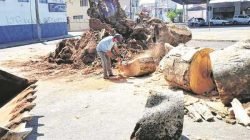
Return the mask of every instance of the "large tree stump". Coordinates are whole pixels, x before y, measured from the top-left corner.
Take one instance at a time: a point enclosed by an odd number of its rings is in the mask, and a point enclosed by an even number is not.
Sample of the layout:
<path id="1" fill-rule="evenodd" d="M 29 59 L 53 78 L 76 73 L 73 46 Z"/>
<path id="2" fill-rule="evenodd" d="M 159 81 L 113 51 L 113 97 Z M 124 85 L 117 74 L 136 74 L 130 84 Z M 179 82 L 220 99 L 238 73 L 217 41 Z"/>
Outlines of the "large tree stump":
<path id="1" fill-rule="evenodd" d="M 147 54 L 140 56 L 124 64 L 121 64 L 119 67 L 120 72 L 121 70 L 122 75 L 129 77 L 133 77 L 146 75 L 155 72 L 156 68 L 156 64 L 153 57 Z"/>
<path id="2" fill-rule="evenodd" d="M 171 86 L 178 87 L 182 88 L 189 91 L 192 91 L 197 94 L 203 94 L 212 90 L 215 88 L 211 75 L 211 66 L 209 57 L 209 53 L 213 51 L 213 50 L 208 48 L 202 49 L 200 48 L 188 47 L 181 45 L 171 50 L 163 59 L 161 63 L 161 66 L 163 70 L 165 78 L 169 83 Z"/>
<path id="3" fill-rule="evenodd" d="M 174 46 L 176 46 L 181 43 L 185 43 L 191 40 L 192 38 L 192 34 L 189 28 L 185 26 L 179 26 L 172 24 L 164 24 L 160 26 L 159 38 L 159 42 L 166 43 L 168 43 Z"/>
<path id="4" fill-rule="evenodd" d="M 248 101 L 250 101 L 250 40 L 245 41 L 239 42 L 225 49 L 216 51 L 210 54 L 211 61 L 212 65 L 213 76 L 218 90 L 220 95 L 221 100 L 225 105 L 229 105 L 233 98 L 236 98 L 243 102 Z"/>
<path id="5" fill-rule="evenodd" d="M 184 100 L 183 91 L 178 91 L 176 92 L 168 90 L 170 91 L 158 92 L 154 91 L 150 91 L 150 96 L 147 101 L 146 106 L 146 110 L 145 108 L 144 114 L 141 119 L 137 122 L 133 132 L 131 136 L 131 140 L 178 140 L 181 136 L 183 127 L 184 115 Z"/>

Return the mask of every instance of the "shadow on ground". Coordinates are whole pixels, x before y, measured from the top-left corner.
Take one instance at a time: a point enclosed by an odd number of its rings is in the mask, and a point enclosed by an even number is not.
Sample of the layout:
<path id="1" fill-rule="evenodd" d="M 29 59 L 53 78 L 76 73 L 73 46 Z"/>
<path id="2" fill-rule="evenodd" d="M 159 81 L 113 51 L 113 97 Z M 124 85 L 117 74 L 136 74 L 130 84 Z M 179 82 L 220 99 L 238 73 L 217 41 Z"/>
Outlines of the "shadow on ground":
<path id="1" fill-rule="evenodd" d="M 38 133 L 38 128 L 44 126 L 44 124 L 39 124 L 39 119 L 45 116 L 34 116 L 31 121 L 28 122 L 26 126 L 28 128 L 32 128 L 32 132 L 27 136 L 26 140 L 37 140 L 38 137 L 43 136 L 45 135 L 41 133 Z"/>

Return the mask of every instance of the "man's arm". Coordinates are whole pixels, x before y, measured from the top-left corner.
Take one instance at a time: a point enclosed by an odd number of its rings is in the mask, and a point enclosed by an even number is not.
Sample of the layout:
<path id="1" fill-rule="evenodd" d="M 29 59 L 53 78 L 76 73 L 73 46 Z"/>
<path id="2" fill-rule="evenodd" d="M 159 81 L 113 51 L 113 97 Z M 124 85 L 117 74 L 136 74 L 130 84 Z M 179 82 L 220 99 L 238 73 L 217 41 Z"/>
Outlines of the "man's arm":
<path id="1" fill-rule="evenodd" d="M 106 54 L 108 56 L 111 58 L 114 58 L 114 56 L 112 52 L 111 51 L 107 51 Z"/>
<path id="2" fill-rule="evenodd" d="M 115 49 L 116 54 L 120 55 L 120 51 L 117 46 L 114 46 L 114 51 Z"/>

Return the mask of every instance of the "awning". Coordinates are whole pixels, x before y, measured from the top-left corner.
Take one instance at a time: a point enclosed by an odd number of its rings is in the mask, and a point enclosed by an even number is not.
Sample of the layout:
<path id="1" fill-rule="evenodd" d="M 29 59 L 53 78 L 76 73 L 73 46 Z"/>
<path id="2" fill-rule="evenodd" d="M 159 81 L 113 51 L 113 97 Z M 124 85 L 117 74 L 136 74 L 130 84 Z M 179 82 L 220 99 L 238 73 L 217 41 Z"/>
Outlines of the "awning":
<path id="1" fill-rule="evenodd" d="M 202 10 L 206 10 L 206 5 L 201 5 L 203 6 L 200 5 L 198 6 L 194 6 L 190 8 L 188 8 L 188 11 L 195 11 Z"/>
<path id="2" fill-rule="evenodd" d="M 202 4 L 207 2 L 207 0 L 171 0 L 173 1 L 180 4 Z"/>
<path id="3" fill-rule="evenodd" d="M 250 1 L 250 0 L 210 0 L 210 3 L 220 3 L 233 2 L 245 2 Z"/>

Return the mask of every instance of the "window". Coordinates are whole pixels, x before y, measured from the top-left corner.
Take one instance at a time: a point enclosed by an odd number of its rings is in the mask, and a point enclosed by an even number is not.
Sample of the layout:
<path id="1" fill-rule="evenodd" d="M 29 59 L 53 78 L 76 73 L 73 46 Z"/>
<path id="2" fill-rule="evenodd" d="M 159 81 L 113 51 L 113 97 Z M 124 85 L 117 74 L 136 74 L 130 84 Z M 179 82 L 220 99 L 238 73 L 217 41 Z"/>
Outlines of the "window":
<path id="1" fill-rule="evenodd" d="M 73 19 L 77 20 L 78 19 L 83 19 L 83 15 L 76 15 L 78 16 L 73 16 Z"/>
<path id="2" fill-rule="evenodd" d="M 47 0 L 40 0 L 40 3 L 48 3 Z"/>
<path id="3" fill-rule="evenodd" d="M 18 0 L 18 2 L 29 2 L 29 0 Z"/>
<path id="4" fill-rule="evenodd" d="M 80 5 L 81 7 L 86 6 L 88 6 L 88 0 L 80 0 Z"/>

